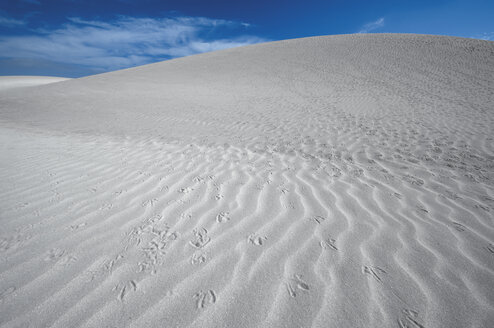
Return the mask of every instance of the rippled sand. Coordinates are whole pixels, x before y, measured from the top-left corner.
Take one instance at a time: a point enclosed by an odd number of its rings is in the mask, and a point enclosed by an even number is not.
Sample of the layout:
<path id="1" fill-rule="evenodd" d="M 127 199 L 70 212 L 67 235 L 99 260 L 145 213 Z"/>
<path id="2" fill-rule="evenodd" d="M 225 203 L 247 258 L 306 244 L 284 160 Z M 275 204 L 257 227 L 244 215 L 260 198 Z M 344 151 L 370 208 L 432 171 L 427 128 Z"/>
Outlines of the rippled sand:
<path id="1" fill-rule="evenodd" d="M 448 37 L 389 34 L 320 37 L 282 41 L 215 52 L 53 84 L 0 91 L 0 327 L 491 327 L 494 315 L 494 42 Z"/>

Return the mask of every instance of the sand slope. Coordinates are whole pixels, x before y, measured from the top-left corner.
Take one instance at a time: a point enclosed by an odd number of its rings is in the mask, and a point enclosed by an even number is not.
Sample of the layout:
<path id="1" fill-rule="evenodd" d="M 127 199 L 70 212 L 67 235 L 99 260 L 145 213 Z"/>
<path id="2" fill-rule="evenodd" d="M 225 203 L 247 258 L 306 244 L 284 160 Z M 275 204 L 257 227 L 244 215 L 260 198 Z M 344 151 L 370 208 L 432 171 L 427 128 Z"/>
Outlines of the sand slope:
<path id="1" fill-rule="evenodd" d="M 5 90 L 9 90 L 17 88 L 21 88 L 42 85 L 58 82 L 69 80 L 68 78 L 55 77 L 43 76 L 0 76 L 0 91 Z"/>
<path id="2" fill-rule="evenodd" d="M 494 42 L 437 36 L 372 34 L 309 38 L 263 44 L 210 53 L 49 85 L 0 92 L 0 327 L 489 327 L 494 320 Z"/>

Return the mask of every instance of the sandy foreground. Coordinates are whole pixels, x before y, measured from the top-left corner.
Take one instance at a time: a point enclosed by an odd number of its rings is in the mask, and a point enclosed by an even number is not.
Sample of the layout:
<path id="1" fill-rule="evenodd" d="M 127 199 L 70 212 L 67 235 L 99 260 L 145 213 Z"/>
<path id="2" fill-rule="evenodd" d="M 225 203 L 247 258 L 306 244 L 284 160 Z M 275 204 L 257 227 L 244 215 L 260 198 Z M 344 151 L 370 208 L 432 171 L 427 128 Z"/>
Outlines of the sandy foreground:
<path id="1" fill-rule="evenodd" d="M 215 52 L 54 84 L 0 90 L 0 327 L 493 327 L 494 310 L 494 42 L 422 35 L 375 34 L 322 37 L 282 41 Z"/>

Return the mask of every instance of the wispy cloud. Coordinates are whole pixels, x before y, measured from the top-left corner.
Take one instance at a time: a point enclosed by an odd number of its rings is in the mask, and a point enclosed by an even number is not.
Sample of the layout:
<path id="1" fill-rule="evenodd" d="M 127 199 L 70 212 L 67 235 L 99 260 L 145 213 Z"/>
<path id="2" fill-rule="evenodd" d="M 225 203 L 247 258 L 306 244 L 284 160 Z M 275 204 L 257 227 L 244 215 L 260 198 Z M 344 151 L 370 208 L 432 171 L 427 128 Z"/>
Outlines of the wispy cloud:
<path id="1" fill-rule="evenodd" d="M 12 28 L 10 27 L 18 27 L 26 24 L 25 21 L 16 19 L 9 17 L 1 15 L 0 16 L 0 26 Z"/>
<path id="2" fill-rule="evenodd" d="M 473 36 L 470 37 L 472 38 L 484 40 L 490 41 L 494 41 L 494 32 L 487 32 Z"/>
<path id="3" fill-rule="evenodd" d="M 248 25 L 238 22 L 200 17 L 139 18 L 122 16 L 111 21 L 87 20 L 77 17 L 70 17 L 64 25 L 49 30 L 43 29 L 36 30 L 28 35 L 4 37 L 0 39 L 0 56 L 6 58 L 18 58 L 47 60 L 67 64 L 82 65 L 97 71 L 107 71 L 140 65 L 171 58 L 261 42 L 266 40 L 245 33 Z"/>
<path id="4" fill-rule="evenodd" d="M 367 23 L 361 27 L 361 29 L 356 33 L 368 33 L 376 29 L 380 28 L 384 26 L 384 18 L 382 17 L 375 21 Z"/>

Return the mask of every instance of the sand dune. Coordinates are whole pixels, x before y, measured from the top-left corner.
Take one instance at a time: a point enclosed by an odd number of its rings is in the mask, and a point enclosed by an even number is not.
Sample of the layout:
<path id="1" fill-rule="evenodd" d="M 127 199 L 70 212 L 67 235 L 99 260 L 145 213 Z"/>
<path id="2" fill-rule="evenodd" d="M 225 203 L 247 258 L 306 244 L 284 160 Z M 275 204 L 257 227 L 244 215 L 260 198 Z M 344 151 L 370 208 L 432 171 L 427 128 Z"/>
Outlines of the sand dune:
<path id="1" fill-rule="evenodd" d="M 203 54 L 120 71 L 24 89 L 0 90 L 0 327 L 490 327 L 494 321 L 494 42 L 438 36 L 373 34 L 320 37 L 275 42 Z"/>
<path id="2" fill-rule="evenodd" d="M 9 90 L 17 88 L 21 88 L 42 85 L 58 82 L 69 80 L 68 78 L 55 77 L 43 76 L 0 76 L 0 91 L 5 90 Z"/>

